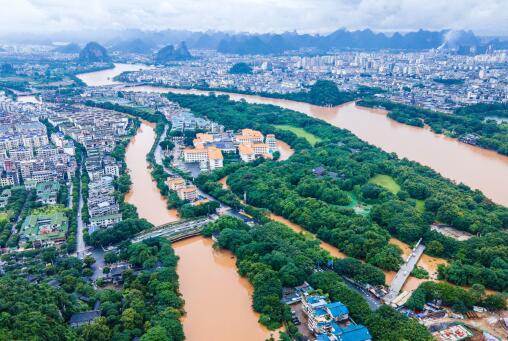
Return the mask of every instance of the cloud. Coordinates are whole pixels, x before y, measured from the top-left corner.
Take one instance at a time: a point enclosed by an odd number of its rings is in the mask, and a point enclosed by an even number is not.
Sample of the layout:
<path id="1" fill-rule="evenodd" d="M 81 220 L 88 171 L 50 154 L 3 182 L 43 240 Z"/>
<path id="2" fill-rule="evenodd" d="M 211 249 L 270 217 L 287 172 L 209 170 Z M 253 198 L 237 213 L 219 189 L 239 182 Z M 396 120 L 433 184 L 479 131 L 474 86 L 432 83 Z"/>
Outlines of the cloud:
<path id="1" fill-rule="evenodd" d="M 301 32 L 329 32 L 341 27 L 352 29 L 370 28 L 381 31 L 404 31 L 422 28 L 437 30 L 446 28 L 459 29 L 473 29 L 476 33 L 498 35 L 508 34 L 508 1 L 502 0 L 303 0 L 104 0 L 0 0 L 0 34 L 17 33 L 45 33 L 99 29 L 127 29 L 160 30 L 170 28 L 176 29 L 205 30 L 250 31 L 260 32 L 297 30 Z"/>

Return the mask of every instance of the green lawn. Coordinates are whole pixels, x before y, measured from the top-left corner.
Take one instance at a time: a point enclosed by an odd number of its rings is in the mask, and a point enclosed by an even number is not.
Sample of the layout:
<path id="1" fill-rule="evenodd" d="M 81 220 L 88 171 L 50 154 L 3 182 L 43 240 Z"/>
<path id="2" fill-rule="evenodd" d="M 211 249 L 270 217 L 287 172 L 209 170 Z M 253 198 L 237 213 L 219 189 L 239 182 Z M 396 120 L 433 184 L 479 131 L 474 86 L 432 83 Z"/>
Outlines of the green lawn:
<path id="1" fill-rule="evenodd" d="M 400 191 L 400 187 L 391 176 L 378 174 L 369 180 L 369 182 L 375 184 L 384 188 L 391 192 L 391 193 L 396 194 Z"/>
<path id="2" fill-rule="evenodd" d="M 417 211 L 421 214 L 423 214 L 425 211 L 425 201 L 423 200 L 416 200 L 416 202 L 415 207 Z"/>
<path id="3" fill-rule="evenodd" d="M 292 126 L 288 125 L 274 125 L 274 127 L 281 130 L 285 130 L 293 132 L 296 135 L 305 139 L 313 146 L 317 143 L 321 141 L 321 139 L 313 134 L 308 132 L 302 128 Z"/>

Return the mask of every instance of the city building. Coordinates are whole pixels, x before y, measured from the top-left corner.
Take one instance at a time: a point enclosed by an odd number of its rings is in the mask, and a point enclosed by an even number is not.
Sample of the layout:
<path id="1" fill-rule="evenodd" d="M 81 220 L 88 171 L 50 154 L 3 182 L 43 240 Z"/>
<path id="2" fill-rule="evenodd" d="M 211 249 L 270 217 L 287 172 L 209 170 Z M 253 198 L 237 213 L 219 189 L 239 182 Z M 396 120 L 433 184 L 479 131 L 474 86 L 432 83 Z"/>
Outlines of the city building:
<path id="1" fill-rule="evenodd" d="M 201 170 L 208 170 L 213 171 L 214 169 L 223 168 L 223 156 L 221 150 L 213 146 L 205 148 L 185 148 L 183 153 L 185 162 L 192 163 L 199 162 Z"/>
<path id="2" fill-rule="evenodd" d="M 348 308 L 340 302 L 333 302 L 329 303 L 324 296 L 309 295 L 305 294 L 302 299 L 302 311 L 307 317 L 307 325 L 310 331 L 316 335 L 317 340 L 322 341 L 371 341 L 372 337 L 366 327 L 356 324 L 350 319 Z"/>
<path id="3" fill-rule="evenodd" d="M 36 185 L 36 202 L 46 205 L 53 205 L 57 203 L 59 190 L 60 190 L 60 184 L 55 181 L 49 181 L 47 182 L 41 182 Z"/>
<path id="4" fill-rule="evenodd" d="M 193 185 L 189 185 L 184 188 L 181 188 L 177 190 L 177 194 L 180 199 L 183 200 L 191 201 L 191 202 L 196 200 L 198 196 L 197 188 Z"/>
<path id="5" fill-rule="evenodd" d="M 178 190 L 186 187 L 186 182 L 183 178 L 179 177 L 175 177 L 173 178 L 169 178 L 166 182 L 170 190 L 174 191 L 178 191 Z"/>
<path id="6" fill-rule="evenodd" d="M 68 220 L 63 212 L 57 212 L 52 214 L 33 214 L 28 216 L 23 223 L 20 232 L 20 243 L 26 243 L 31 242 L 34 247 L 38 247 L 51 246 L 65 241 L 68 228 Z"/>
<path id="7" fill-rule="evenodd" d="M 4 189 L 0 195 L 0 208 L 4 208 L 7 206 L 9 199 L 10 198 L 12 193 L 10 189 Z"/>

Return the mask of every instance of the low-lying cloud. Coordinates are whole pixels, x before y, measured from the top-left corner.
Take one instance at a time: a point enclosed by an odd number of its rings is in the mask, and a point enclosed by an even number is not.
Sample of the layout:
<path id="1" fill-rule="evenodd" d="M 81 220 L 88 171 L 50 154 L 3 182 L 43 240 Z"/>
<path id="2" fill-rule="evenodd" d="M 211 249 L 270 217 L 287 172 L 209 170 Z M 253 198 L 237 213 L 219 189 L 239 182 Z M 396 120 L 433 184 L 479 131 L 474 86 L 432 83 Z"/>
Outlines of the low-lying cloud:
<path id="1" fill-rule="evenodd" d="M 80 0 L 0 0 L 0 34 L 27 32 L 28 33 L 45 33 L 99 29 L 111 30 L 120 29 L 160 30 L 170 28 L 174 29 L 264 32 L 276 32 L 296 30 L 300 32 L 329 32 L 341 27 L 352 29 L 369 28 L 380 31 L 406 31 L 422 28 L 436 30 L 447 28 L 456 29 L 471 29 L 477 33 L 493 35 L 508 35 L 508 1 L 503 0 L 293 0 Z"/>

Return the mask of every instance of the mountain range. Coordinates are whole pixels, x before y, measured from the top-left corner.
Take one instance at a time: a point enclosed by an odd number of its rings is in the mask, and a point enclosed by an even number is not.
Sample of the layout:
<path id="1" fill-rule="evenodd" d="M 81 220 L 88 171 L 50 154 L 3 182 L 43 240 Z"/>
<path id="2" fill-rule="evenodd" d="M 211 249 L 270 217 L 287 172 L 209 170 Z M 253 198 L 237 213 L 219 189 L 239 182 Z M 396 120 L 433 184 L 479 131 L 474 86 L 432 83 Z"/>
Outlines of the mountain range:
<path id="1" fill-rule="evenodd" d="M 98 41 L 112 51 L 149 54 L 161 47 L 171 45 L 175 46 L 178 42 L 185 41 L 190 49 L 211 49 L 226 53 L 245 54 L 279 54 L 294 50 L 304 50 L 313 53 L 324 53 L 335 50 L 373 50 L 384 49 L 414 51 L 436 48 L 452 48 L 457 50 L 461 53 L 478 53 L 484 51 L 489 47 L 498 48 L 507 48 L 508 40 L 495 38 L 480 38 L 470 31 L 443 30 L 439 31 L 420 30 L 411 32 L 390 34 L 375 32 L 368 29 L 352 31 L 340 29 L 328 34 L 301 34 L 294 32 L 257 34 L 253 33 L 237 33 L 212 31 L 198 32 L 183 30 L 144 31 L 133 29 L 119 31 L 89 32 L 53 34 L 51 41 L 49 36 L 31 36 L 32 42 L 37 40 L 41 42 L 56 41 L 71 41 L 82 44 L 86 36 L 88 41 Z"/>
<path id="2" fill-rule="evenodd" d="M 142 32 L 139 39 L 148 39 L 156 44 L 179 41 L 185 41 L 190 48 L 209 49 L 214 49 L 224 53 L 245 54 L 279 54 L 293 50 L 307 50 L 315 52 L 327 52 L 331 50 L 377 50 L 381 49 L 404 50 L 424 50 L 443 47 L 458 49 L 465 46 L 468 48 L 484 46 L 487 44 L 470 31 L 456 31 L 448 30 L 436 31 L 420 30 L 412 32 L 388 34 L 375 32 L 369 29 L 353 31 L 341 29 L 326 35 L 299 34 L 295 32 L 289 32 L 278 34 L 271 33 L 261 34 L 214 32 L 196 32 L 168 30 L 159 32 Z M 135 32 L 131 32 L 132 36 L 136 36 Z M 492 41 L 501 44 L 499 41 Z"/>

